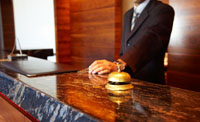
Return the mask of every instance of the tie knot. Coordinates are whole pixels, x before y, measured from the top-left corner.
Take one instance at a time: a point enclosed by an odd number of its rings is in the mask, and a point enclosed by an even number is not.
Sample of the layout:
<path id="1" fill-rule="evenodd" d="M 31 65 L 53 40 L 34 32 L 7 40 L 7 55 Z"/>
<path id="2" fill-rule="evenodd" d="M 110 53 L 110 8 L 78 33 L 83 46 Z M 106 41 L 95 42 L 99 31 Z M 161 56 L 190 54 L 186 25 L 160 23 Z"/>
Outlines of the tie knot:
<path id="1" fill-rule="evenodd" d="M 136 11 L 134 11 L 133 15 L 136 17 L 140 16 L 138 15 L 140 14 Z"/>
<path id="2" fill-rule="evenodd" d="M 133 15 L 136 17 L 140 16 L 139 15 L 139 13 L 136 7 L 134 7 L 133 11 Z"/>

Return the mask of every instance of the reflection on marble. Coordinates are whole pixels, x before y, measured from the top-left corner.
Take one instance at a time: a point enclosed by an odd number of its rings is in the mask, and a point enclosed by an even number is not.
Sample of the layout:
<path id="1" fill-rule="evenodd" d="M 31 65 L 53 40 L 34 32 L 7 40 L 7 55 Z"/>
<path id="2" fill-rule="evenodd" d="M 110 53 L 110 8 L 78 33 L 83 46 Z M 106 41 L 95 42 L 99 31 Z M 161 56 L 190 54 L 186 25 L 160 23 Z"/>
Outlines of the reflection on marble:
<path id="1" fill-rule="evenodd" d="M 53 122 L 55 121 L 60 122 L 75 121 L 79 122 L 86 121 L 84 122 L 93 121 L 97 121 L 97 120 L 63 103 L 44 93 L 25 84 L 24 83 L 14 79 L 1 72 L 0 73 L 0 92 L 10 99 L 11 100 L 20 107 L 30 114 L 39 121 L 44 122 L 50 121 Z"/>
<path id="2" fill-rule="evenodd" d="M 108 82 L 105 77 L 92 76 L 87 74 L 74 74 L 69 74 L 65 75 L 57 76 L 57 97 L 62 101 L 70 105 L 78 108 L 85 112 L 102 120 L 107 121 L 169 121 L 196 121 L 200 119 L 200 93 L 184 90 L 163 85 L 159 85 L 141 81 L 137 80 L 133 80 L 134 88 L 129 96 L 125 96 L 123 95 L 113 99 L 124 100 L 126 101 L 119 104 L 115 102 L 111 99 L 110 92 L 106 90 L 104 86 Z M 99 84 L 96 82 L 99 81 Z"/>
<path id="3" fill-rule="evenodd" d="M 200 93 L 167 86 L 165 85 L 159 85 L 133 79 L 134 90 L 129 91 L 119 92 L 115 92 L 109 91 L 105 89 L 105 85 L 108 81 L 107 80 L 107 75 L 100 76 L 94 75 L 90 75 L 86 73 L 72 73 L 59 75 L 47 76 L 31 78 L 6 72 L 8 74 L 16 79 L 15 82 L 6 79 L 6 82 L 11 83 L 7 86 L 19 86 L 16 84 L 21 84 L 22 87 L 13 88 L 4 86 L 0 88 L 0 91 L 6 91 L 5 95 L 6 93 L 14 102 L 18 99 L 23 99 L 27 104 L 22 107 L 26 108 L 30 107 L 26 110 L 37 118 L 52 118 L 53 114 L 58 115 L 57 113 L 64 116 L 62 110 L 66 112 L 67 118 L 73 115 L 71 120 L 73 120 L 77 117 L 82 116 L 77 120 L 95 121 L 95 119 L 103 121 L 108 121 L 112 122 L 117 121 L 156 121 L 160 122 L 167 121 L 200 121 Z M 56 84 L 56 89 L 48 89 L 52 84 Z M 24 94 L 17 94 L 17 91 L 21 91 Z M 55 120 L 61 120 L 57 115 Z M 56 92 L 56 96 L 51 94 Z M 75 115 L 71 114 L 75 111 Z M 10 97 L 12 96 L 19 96 L 17 97 Z M 2 84 L 8 84 L 6 83 L 1 83 Z"/>
<path id="4" fill-rule="evenodd" d="M 139 121 L 148 120 L 156 121 L 177 120 L 195 120 L 199 118 L 200 112 L 198 107 L 200 106 L 200 95 L 199 93 L 175 88 L 171 88 L 167 86 L 158 85 L 140 81 L 133 80 L 135 81 L 133 83 L 135 87 L 133 90 L 133 97 L 128 101 L 119 105 L 113 102 L 109 99 L 109 95 L 104 86 L 104 82 L 106 83 L 104 78 L 98 83 L 87 74 L 68 74 L 66 75 L 57 76 L 57 97 L 62 101 L 73 106 L 78 108 L 87 113 L 91 115 L 106 121 L 127 120 L 141 120 Z M 176 95 L 180 94 L 184 95 L 180 98 L 181 97 Z M 188 110 L 193 110 L 191 113 L 188 113 Z M 181 101 L 177 100 L 181 98 Z M 180 107 L 177 105 L 183 105 Z M 189 106 L 187 107 L 181 107 L 183 106 Z M 191 99 L 186 99 L 189 97 Z"/>

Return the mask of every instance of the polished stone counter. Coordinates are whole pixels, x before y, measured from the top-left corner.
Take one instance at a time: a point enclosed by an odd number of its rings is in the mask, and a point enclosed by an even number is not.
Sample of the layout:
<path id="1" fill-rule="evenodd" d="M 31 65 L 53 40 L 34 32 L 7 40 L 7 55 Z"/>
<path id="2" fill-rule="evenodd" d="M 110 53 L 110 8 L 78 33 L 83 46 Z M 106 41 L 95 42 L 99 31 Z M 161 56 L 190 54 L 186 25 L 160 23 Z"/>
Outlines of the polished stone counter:
<path id="1" fill-rule="evenodd" d="M 87 73 L 83 72 L 46 76 L 28 78 L 22 75 L 1 69 L 0 78 L 0 92 L 10 99 L 27 112 L 40 121 L 110 121 L 112 122 L 117 121 L 150 121 L 154 122 L 173 121 L 200 121 L 200 93 L 167 86 L 165 85 L 159 85 L 133 79 L 134 90 L 122 92 L 113 92 L 106 90 L 104 86 L 107 82 L 107 75 L 98 76 L 94 75 L 90 75 Z"/>

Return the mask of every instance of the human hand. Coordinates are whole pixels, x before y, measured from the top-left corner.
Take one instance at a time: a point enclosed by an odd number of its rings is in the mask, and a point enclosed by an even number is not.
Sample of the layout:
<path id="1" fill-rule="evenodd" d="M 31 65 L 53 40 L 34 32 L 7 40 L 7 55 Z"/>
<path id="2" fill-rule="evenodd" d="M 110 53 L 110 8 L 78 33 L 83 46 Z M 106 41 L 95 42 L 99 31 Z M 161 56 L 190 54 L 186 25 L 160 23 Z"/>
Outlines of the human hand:
<path id="1" fill-rule="evenodd" d="M 100 74 L 98 75 L 109 73 L 115 71 L 117 71 L 117 67 L 116 64 L 110 61 L 106 60 L 97 60 L 93 62 L 89 67 L 89 73 L 94 74 Z"/>

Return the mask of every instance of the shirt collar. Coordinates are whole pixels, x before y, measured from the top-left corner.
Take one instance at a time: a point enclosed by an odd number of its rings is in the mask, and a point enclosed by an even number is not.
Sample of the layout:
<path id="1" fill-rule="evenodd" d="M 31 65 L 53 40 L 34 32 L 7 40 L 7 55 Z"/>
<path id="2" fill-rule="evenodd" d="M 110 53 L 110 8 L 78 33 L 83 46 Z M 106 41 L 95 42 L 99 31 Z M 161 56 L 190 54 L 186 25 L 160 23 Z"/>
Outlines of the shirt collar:
<path id="1" fill-rule="evenodd" d="M 146 0 L 140 4 L 138 4 L 140 5 L 136 7 L 136 6 L 134 3 L 134 8 L 133 8 L 135 12 L 136 10 L 139 15 L 140 15 L 144 9 L 150 1 L 151 0 Z"/>

